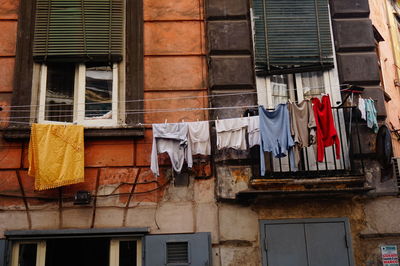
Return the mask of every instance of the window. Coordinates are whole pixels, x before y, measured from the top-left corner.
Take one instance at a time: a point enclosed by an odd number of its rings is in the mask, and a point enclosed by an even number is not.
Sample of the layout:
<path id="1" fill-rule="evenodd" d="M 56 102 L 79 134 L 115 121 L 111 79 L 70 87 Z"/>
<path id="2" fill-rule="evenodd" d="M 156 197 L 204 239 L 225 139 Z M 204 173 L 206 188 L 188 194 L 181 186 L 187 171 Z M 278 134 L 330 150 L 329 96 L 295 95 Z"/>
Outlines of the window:
<path id="1" fill-rule="evenodd" d="M 72 238 L 56 238 L 39 241 L 19 241 L 14 243 L 12 249 L 11 266 L 68 266 L 72 265 L 81 266 L 91 265 L 102 266 L 142 266 L 141 252 L 142 248 L 140 239 L 130 238 L 113 239 L 105 238 L 84 238 L 80 239 Z"/>
<path id="2" fill-rule="evenodd" d="M 68 1 L 52 0 L 37 0 L 33 52 L 34 62 L 41 64 L 40 73 L 39 106 L 38 121 L 42 123 L 51 121 L 64 122 L 75 122 L 89 126 L 112 126 L 117 124 L 118 92 L 118 67 L 123 57 L 123 15 L 124 5 L 123 0 L 103 0 L 99 1 L 85 0 L 72 0 Z"/>
<path id="3" fill-rule="evenodd" d="M 211 233 L 179 234 L 163 235 L 127 236 L 130 229 L 122 228 L 113 230 L 101 229 L 79 230 L 72 229 L 49 231 L 43 235 L 45 239 L 40 239 L 42 235 L 36 235 L 45 231 L 11 231 L 5 234 L 10 238 L 6 240 L 0 240 L 0 266 L 3 260 L 13 266 L 68 266 L 72 265 L 79 266 L 93 265 L 100 266 L 117 266 L 168 265 L 172 266 L 195 265 L 212 265 L 211 258 Z M 7 244 L 11 245 L 8 253 Z"/>
<path id="4" fill-rule="evenodd" d="M 142 110 L 143 104 L 138 99 L 143 99 L 143 1 L 109 0 L 36 0 L 34 1 L 23 1 L 20 6 L 21 11 L 17 39 L 16 76 L 12 102 L 13 108 L 10 120 L 19 122 L 10 128 L 28 128 L 28 122 L 77 123 L 90 127 L 133 127 L 142 121 L 143 115 L 132 110 Z"/>
<path id="5" fill-rule="evenodd" d="M 101 64 L 81 64 L 65 63 L 63 64 L 43 64 L 41 68 L 40 91 L 38 121 L 42 123 L 51 121 L 64 122 L 75 122 L 89 126 L 97 126 L 101 120 L 101 125 L 106 126 L 112 126 L 117 124 L 118 108 L 118 64 L 109 65 Z"/>
<path id="6" fill-rule="evenodd" d="M 330 93 L 335 102 L 340 100 L 338 77 L 334 65 L 333 47 L 328 4 L 328 0 L 292 0 L 283 2 L 278 0 L 253 0 L 252 5 L 255 64 L 256 69 L 258 97 L 259 104 L 272 108 L 279 103 L 283 103 L 289 100 L 298 101 L 325 93 Z"/>
<path id="7" fill-rule="evenodd" d="M 263 264 L 265 266 L 296 265 L 300 266 L 319 265 L 330 266 L 332 265 L 353 266 L 354 262 L 351 245 L 350 228 L 347 219 L 337 218 L 330 219 L 313 219 L 260 221 L 261 240 Z"/>
<path id="8" fill-rule="evenodd" d="M 252 21 L 257 94 L 258 98 L 258 104 L 273 110 L 279 103 L 286 103 L 290 100 L 296 102 L 320 96 L 326 93 L 330 95 L 332 106 L 337 106 L 341 101 L 338 73 L 335 64 L 328 0 L 289 0 L 284 2 L 277 0 L 252 0 Z M 346 141 L 342 139 L 342 156 L 340 160 L 335 159 L 333 148 L 328 146 L 324 163 L 316 162 L 315 153 L 312 147 L 303 149 L 300 168 L 298 170 L 310 171 L 329 170 L 342 170 L 349 166 Z M 279 159 L 273 158 L 267 154 L 267 167 L 269 172 L 291 172 L 290 165 L 287 157 Z M 342 111 L 334 113 L 336 124 L 344 122 Z M 339 135 L 344 138 L 346 137 L 343 128 L 337 128 Z"/>

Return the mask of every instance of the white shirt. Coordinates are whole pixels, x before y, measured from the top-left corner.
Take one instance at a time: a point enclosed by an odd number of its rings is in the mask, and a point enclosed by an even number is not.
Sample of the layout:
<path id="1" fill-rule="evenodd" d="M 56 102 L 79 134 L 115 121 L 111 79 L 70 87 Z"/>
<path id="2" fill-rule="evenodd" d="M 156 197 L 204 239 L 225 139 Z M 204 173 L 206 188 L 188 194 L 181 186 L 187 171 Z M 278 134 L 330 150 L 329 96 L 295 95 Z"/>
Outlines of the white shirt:
<path id="1" fill-rule="evenodd" d="M 191 146 L 192 153 L 193 155 L 198 154 L 207 155 L 211 155 L 210 133 L 209 128 L 209 122 L 207 121 L 201 121 L 197 122 L 191 122 L 187 123 L 188 125 L 189 131 L 189 135 Z"/>

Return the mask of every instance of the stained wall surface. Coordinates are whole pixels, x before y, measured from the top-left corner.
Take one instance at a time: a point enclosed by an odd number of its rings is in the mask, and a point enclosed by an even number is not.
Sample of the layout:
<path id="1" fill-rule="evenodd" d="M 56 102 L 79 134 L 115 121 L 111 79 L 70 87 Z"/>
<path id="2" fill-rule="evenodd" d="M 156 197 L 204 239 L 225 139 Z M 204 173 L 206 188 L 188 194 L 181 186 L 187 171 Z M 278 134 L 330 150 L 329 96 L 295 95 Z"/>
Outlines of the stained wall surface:
<path id="1" fill-rule="evenodd" d="M 195 190 L 201 200 L 199 212 L 213 207 L 213 197 L 208 195 L 213 189 L 213 179 L 201 181 L 192 181 L 190 189 L 185 189 L 185 203 L 179 204 L 166 203 L 166 210 L 161 202 L 170 202 L 168 186 L 173 188 L 168 182 L 171 175 L 169 160 L 165 156 L 160 158 L 161 176 L 156 179 L 149 169 L 152 138 L 151 123 L 170 122 L 207 120 L 207 111 L 171 112 L 172 109 L 189 108 L 203 108 L 208 106 L 206 79 L 203 2 L 199 0 L 144 0 L 144 107 L 147 111 L 144 115 L 144 123 L 147 124 L 144 138 L 106 139 L 85 139 L 85 183 L 39 192 L 34 191 L 34 178 L 27 174 L 28 162 L 28 139 L 9 143 L 0 137 L 0 194 L 13 196 L 0 198 L 0 235 L 6 230 L 23 229 L 42 229 L 141 226 L 149 226 L 157 232 L 193 232 L 199 229 L 191 222 L 198 213 L 192 207 Z M 0 106 L 10 105 L 13 86 L 18 16 L 18 1 L 0 0 Z M 95 201 L 91 207 L 77 207 L 72 204 L 72 196 L 79 190 L 86 190 L 97 196 Z M 6 126 L 9 113 L 0 111 L 1 125 Z M 168 109 L 166 113 L 152 112 L 151 109 Z M 183 101 L 180 97 L 189 97 Z M 136 180 L 137 186 L 131 186 Z M 21 195 L 27 196 L 25 201 Z"/>
<path id="2" fill-rule="evenodd" d="M 393 10 L 391 3 L 393 1 L 386 0 L 382 1 L 376 0 L 369 0 L 370 10 L 370 17 L 373 24 L 384 40 L 379 43 L 380 64 L 381 66 L 383 80 L 381 86 L 390 97 L 390 101 L 386 102 L 387 116 L 386 123 L 392 126 L 392 129 L 400 129 L 400 86 L 395 84 L 399 79 L 399 63 L 396 57 L 400 57 L 400 52 L 399 45 L 400 41 L 399 36 L 399 31 L 395 24 Z M 392 138 L 394 149 L 394 157 L 400 157 L 400 142 L 394 133 Z"/>
<path id="3" fill-rule="evenodd" d="M 389 228 L 386 222 L 397 221 L 393 216 L 399 203 L 394 197 L 376 200 L 359 197 L 341 198 L 276 199 L 260 200 L 247 206 L 232 202 L 218 202 L 216 198 L 217 182 L 209 162 L 200 170 L 208 179 L 196 179 L 196 169 L 187 187 L 177 187 L 167 181 L 172 176 L 168 159 L 162 155 L 159 161 L 162 170 L 160 178 L 155 178 L 149 169 L 152 138 L 151 127 L 147 125 L 143 139 L 87 139 L 85 145 L 85 183 L 39 192 L 33 190 L 34 178 L 27 175 L 28 162 L 27 157 L 28 141 L 7 142 L 0 137 L 0 197 L 0 237 L 7 230 L 82 228 L 148 227 L 151 234 L 175 233 L 212 232 L 213 265 L 260 265 L 261 257 L 259 227 L 259 220 L 348 217 L 351 228 L 354 254 L 357 265 L 370 265 L 379 260 L 378 246 L 385 241 L 361 238 L 361 234 L 390 233 L 399 232 L 398 223 L 391 222 Z M 249 17 L 247 0 L 208 1 L 212 19 L 208 25 L 209 34 L 218 33 L 206 42 L 206 30 L 203 0 L 144 0 L 144 72 L 145 124 L 168 122 L 208 120 L 207 111 L 155 113 L 151 109 L 203 108 L 208 106 L 208 89 L 215 94 L 236 91 L 254 92 L 254 78 L 250 69 L 241 69 L 245 76 L 235 77 L 236 69 L 240 69 L 241 64 L 251 67 L 251 40 L 241 39 L 238 47 L 229 47 L 231 32 L 237 26 L 241 29 L 239 37 L 249 34 Z M 18 17 L 18 0 L 0 0 L 0 105 L 9 105 L 13 88 L 13 75 Z M 87 190 L 98 197 L 90 206 L 73 206 L 72 197 L 79 190 Z M 380 12 L 374 11 L 380 2 L 372 1 L 371 18 L 378 21 L 377 28 L 386 25 L 379 20 Z M 236 172 L 240 179 L 226 182 L 247 182 L 250 174 L 242 169 Z M 208 59 L 215 64 L 210 68 L 215 71 L 210 86 L 206 56 L 208 52 L 212 54 Z M 382 60 L 388 59 L 383 68 L 389 72 L 391 68 L 389 54 L 384 50 Z M 236 104 L 238 100 L 225 98 L 219 104 L 223 106 Z M 255 102 L 253 97 L 243 97 L 240 102 L 251 104 Z M 387 92 L 397 98 L 394 88 L 388 87 Z M 8 113 L 0 112 L 0 121 L 7 119 Z M 385 73 L 385 79 L 390 80 L 394 76 Z M 238 79 L 225 80 L 227 74 Z M 397 108 L 393 99 L 390 106 Z M 226 112 L 226 116 L 238 116 Z M 224 10 L 218 9 L 223 2 Z M 229 65 L 232 60 L 239 63 Z M 389 45 L 381 42 L 383 48 Z M 132 183 L 137 183 L 133 191 Z M 382 29 L 382 35 L 388 34 Z M 15 197 L 3 197 L 11 194 Z M 390 115 L 388 119 L 396 119 Z M 25 201 L 21 195 L 27 196 Z M 397 239 L 392 243 L 400 243 Z"/>

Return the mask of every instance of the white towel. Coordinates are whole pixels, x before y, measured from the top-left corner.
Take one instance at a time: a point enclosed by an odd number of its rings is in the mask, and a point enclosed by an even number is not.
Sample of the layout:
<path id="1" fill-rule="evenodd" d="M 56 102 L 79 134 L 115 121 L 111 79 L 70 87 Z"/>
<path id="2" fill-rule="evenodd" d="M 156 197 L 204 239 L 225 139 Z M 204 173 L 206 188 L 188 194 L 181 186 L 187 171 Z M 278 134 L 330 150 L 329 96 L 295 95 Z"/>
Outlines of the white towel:
<path id="1" fill-rule="evenodd" d="M 260 131 L 259 120 L 259 116 L 252 116 L 248 118 L 249 122 L 248 123 L 248 136 L 249 146 L 250 148 L 257 145 L 260 145 Z"/>
<path id="2" fill-rule="evenodd" d="M 247 148 L 246 140 L 245 136 L 246 130 L 248 126 L 248 118 L 235 118 L 231 119 L 216 120 L 217 141 L 217 146 L 218 150 L 225 148 L 232 148 L 238 150 L 246 150 Z"/>

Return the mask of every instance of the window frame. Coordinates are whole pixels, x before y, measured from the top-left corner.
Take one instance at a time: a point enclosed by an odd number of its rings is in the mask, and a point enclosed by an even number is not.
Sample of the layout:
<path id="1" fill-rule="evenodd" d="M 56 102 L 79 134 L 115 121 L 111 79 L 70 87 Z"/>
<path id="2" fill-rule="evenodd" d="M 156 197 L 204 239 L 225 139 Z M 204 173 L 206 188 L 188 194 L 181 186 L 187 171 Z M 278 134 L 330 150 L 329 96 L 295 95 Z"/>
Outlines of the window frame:
<path id="1" fill-rule="evenodd" d="M 86 82 L 85 80 L 86 68 L 85 64 L 76 64 L 75 67 L 74 97 L 73 112 L 73 122 L 87 127 L 114 127 L 118 125 L 119 117 L 119 109 L 121 104 L 119 104 L 119 91 L 124 89 L 120 88 L 119 79 L 119 64 L 115 63 L 112 66 L 112 74 L 113 78 L 112 87 L 112 119 L 85 119 L 85 98 Z M 72 124 L 69 122 L 59 122 L 45 119 L 47 83 L 47 64 L 41 64 L 40 69 L 40 80 L 38 88 L 38 110 L 37 119 L 38 123 L 65 124 Z"/>
<path id="2" fill-rule="evenodd" d="M 142 254 L 143 250 L 143 243 L 142 239 L 135 237 L 137 238 L 114 238 L 110 239 L 110 255 L 109 253 L 110 263 L 109 261 L 110 266 L 119 266 L 119 258 L 120 260 L 119 254 L 120 242 L 123 241 L 136 241 L 136 246 L 137 244 L 136 251 L 136 265 L 138 266 L 142 266 L 143 264 Z"/>
<path id="3" fill-rule="evenodd" d="M 18 266 L 19 264 L 19 255 L 20 245 L 23 244 L 35 244 L 37 245 L 36 266 L 45 266 L 46 245 L 46 243 L 44 240 L 36 241 L 31 240 L 33 241 L 19 241 L 13 242 L 12 246 L 11 257 L 11 266 Z"/>

